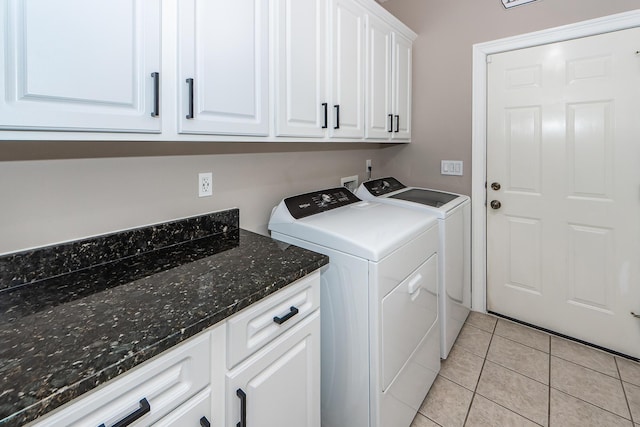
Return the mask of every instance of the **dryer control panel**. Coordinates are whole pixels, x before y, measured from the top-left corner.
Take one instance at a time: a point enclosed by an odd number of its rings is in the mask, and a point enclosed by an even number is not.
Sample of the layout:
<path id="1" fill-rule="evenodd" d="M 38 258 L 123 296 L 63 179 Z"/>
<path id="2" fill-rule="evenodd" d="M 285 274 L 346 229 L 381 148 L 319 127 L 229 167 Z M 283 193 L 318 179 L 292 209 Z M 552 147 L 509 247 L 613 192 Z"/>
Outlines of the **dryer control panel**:
<path id="1" fill-rule="evenodd" d="M 396 179 L 392 177 L 387 177 L 364 182 L 363 184 L 370 193 L 375 196 L 379 196 L 393 192 L 399 190 L 406 188 L 406 186 L 401 183 Z"/>
<path id="2" fill-rule="evenodd" d="M 330 189 L 298 195 L 284 199 L 284 203 L 291 214 L 296 220 L 302 218 L 354 203 L 362 201 L 348 190 L 342 187 Z"/>

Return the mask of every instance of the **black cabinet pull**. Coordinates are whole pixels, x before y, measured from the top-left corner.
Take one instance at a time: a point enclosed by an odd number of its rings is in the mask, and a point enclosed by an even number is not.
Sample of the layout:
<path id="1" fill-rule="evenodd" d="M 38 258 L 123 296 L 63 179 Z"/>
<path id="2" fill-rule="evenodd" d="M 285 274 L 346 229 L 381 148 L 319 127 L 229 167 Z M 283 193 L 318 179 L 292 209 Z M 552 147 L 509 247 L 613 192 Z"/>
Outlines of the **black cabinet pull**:
<path id="1" fill-rule="evenodd" d="M 150 412 L 151 408 L 149 403 L 146 398 L 139 401 L 140 408 L 138 409 L 121 420 L 115 423 L 112 427 L 124 427 L 128 426 L 139 419 L 146 414 Z M 104 423 L 97 427 L 106 427 Z"/>
<path id="2" fill-rule="evenodd" d="M 240 398 L 241 410 L 241 416 L 240 414 L 241 419 L 240 422 L 238 422 L 236 427 L 246 427 L 247 398 L 245 393 L 242 389 L 238 389 L 236 393 L 239 398 Z"/>
<path id="3" fill-rule="evenodd" d="M 154 81 L 154 109 L 151 113 L 152 118 L 153 117 L 159 117 L 160 113 L 159 96 L 159 74 L 158 72 L 154 72 L 150 74 Z"/>
<path id="4" fill-rule="evenodd" d="M 290 308 L 290 312 L 285 315 L 285 316 L 281 317 L 275 316 L 273 319 L 274 322 L 278 324 L 282 324 L 293 317 L 294 316 L 299 313 L 299 311 L 296 307 L 292 306 Z"/>
<path id="5" fill-rule="evenodd" d="M 322 105 L 324 112 L 324 121 L 322 127 L 324 129 L 326 129 L 328 126 L 328 105 L 329 104 L 325 103 L 320 104 Z"/>
<path id="6" fill-rule="evenodd" d="M 340 127 L 340 106 L 338 105 L 334 105 L 334 107 L 336 111 L 336 124 L 334 127 L 334 129 L 339 129 Z"/>
<path id="7" fill-rule="evenodd" d="M 207 418 L 203 416 L 202 418 L 201 416 L 200 423 L 201 427 L 210 427 L 210 423 Z"/>
<path id="8" fill-rule="evenodd" d="M 392 114 L 388 114 L 388 118 L 389 122 L 388 121 L 389 126 L 388 127 L 388 131 L 389 133 L 393 132 L 393 116 Z"/>
<path id="9" fill-rule="evenodd" d="M 397 133 L 399 132 L 399 115 L 395 115 L 396 122 L 396 126 L 394 132 Z"/>
<path id="10" fill-rule="evenodd" d="M 186 82 L 189 86 L 189 90 L 188 94 L 189 98 L 189 111 L 187 115 L 186 116 L 187 119 L 193 119 L 194 117 L 194 79 L 192 78 L 188 78 L 187 77 Z"/>

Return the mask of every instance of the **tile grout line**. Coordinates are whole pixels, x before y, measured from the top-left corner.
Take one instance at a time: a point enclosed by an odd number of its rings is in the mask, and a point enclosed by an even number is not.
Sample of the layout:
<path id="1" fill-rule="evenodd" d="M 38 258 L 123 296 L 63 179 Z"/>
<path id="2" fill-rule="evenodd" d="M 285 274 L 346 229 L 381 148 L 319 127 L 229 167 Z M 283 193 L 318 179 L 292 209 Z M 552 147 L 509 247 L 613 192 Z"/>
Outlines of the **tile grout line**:
<path id="1" fill-rule="evenodd" d="M 537 425 L 541 425 L 540 424 L 517 412 L 478 393 L 477 390 L 482 372 L 486 363 L 489 359 L 487 358 L 489 349 L 493 340 L 494 335 L 502 338 L 509 339 L 496 334 L 495 333 L 497 326 L 497 321 L 500 319 L 496 319 L 496 322 L 493 329 L 487 350 L 483 359 L 483 365 L 480 371 L 480 374 L 477 381 L 474 389 L 470 406 L 467 412 L 463 426 L 466 424 L 471 408 L 471 406 L 475 400 L 477 394 L 478 395 L 490 402 L 502 408 L 507 411 L 512 413 Z M 492 361 L 488 361 L 517 374 L 522 375 L 527 378 L 529 377 L 511 369 L 503 366 Z M 512 341 L 517 343 L 517 341 L 510 340 Z M 534 381 L 537 380 L 530 378 Z"/>
<path id="2" fill-rule="evenodd" d="M 631 412 L 629 407 L 630 418 L 627 418 L 609 409 L 603 407 L 598 404 L 588 401 L 580 397 L 574 395 L 564 390 L 549 385 L 551 390 L 553 389 L 574 399 L 609 413 L 616 416 L 632 422 L 635 425 L 632 420 Z M 622 382 L 621 378 L 616 378 L 598 371 L 566 359 L 557 356 L 550 353 L 550 358 L 554 357 L 577 366 L 608 377 Z M 629 405 L 623 385 L 622 386 L 623 392 L 628 408 Z M 616 364 L 617 367 L 617 361 Z"/>
<path id="3" fill-rule="evenodd" d="M 551 413 L 550 409 L 551 405 L 551 356 L 551 336 L 549 336 L 548 349 L 549 366 L 548 375 L 548 421 L 547 425 L 550 427 L 551 425 Z"/>
<path id="4" fill-rule="evenodd" d="M 614 362 L 620 378 L 620 385 L 621 385 L 626 404 L 627 404 L 627 408 L 629 411 L 630 419 L 632 423 L 632 425 L 635 425 L 635 422 L 633 414 L 631 410 L 629 400 L 627 396 L 626 390 L 624 386 L 624 382 L 622 378 L 621 372 L 618 363 L 617 358 L 614 357 Z"/>
<path id="5" fill-rule="evenodd" d="M 482 367 L 481 367 L 479 375 L 474 388 L 472 398 L 469 404 L 465 418 L 463 422 L 463 427 L 467 423 L 471 408 L 476 397 L 477 391 L 478 386 L 487 360 L 487 355 L 493 339 L 497 322 L 497 318 L 494 324 L 490 339 L 485 353 L 483 359 Z"/>

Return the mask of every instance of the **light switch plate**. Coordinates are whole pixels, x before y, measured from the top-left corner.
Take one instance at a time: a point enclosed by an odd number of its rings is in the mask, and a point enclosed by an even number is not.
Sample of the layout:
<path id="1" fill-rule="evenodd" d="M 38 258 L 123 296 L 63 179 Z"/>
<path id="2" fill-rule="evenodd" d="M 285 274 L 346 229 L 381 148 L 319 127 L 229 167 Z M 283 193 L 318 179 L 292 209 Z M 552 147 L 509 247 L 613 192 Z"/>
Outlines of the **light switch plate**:
<path id="1" fill-rule="evenodd" d="M 441 160 L 441 175 L 450 175 L 463 176 L 463 161 L 447 160 Z"/>

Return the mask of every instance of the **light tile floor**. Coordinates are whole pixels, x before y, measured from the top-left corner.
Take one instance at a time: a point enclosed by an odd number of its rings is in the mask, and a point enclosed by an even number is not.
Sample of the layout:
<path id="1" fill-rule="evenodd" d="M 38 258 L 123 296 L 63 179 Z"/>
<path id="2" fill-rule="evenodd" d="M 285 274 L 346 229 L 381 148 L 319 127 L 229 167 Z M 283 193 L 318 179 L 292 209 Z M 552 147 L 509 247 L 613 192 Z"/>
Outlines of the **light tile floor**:
<path id="1" fill-rule="evenodd" d="M 640 426 L 640 364 L 569 340 L 564 339 L 493 316 L 471 312 L 447 359 L 443 361 L 440 372 L 413 422 L 412 427 L 511 426 Z"/>

